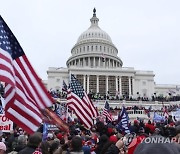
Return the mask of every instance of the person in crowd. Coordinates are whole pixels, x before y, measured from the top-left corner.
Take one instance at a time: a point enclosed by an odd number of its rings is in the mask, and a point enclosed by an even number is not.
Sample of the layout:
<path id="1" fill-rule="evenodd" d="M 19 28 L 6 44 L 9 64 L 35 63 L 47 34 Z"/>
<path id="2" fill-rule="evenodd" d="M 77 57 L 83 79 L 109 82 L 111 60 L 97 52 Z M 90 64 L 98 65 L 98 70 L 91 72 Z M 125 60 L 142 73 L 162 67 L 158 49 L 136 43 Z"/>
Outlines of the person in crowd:
<path id="1" fill-rule="evenodd" d="M 134 154 L 134 151 L 137 146 L 147 137 L 149 136 L 146 134 L 145 135 L 145 131 L 143 127 L 142 126 L 139 130 L 138 134 L 132 141 L 128 147 L 128 154 Z"/>
<path id="2" fill-rule="evenodd" d="M 50 145 L 48 141 L 42 141 L 40 147 L 42 154 L 49 154 L 50 152 L 49 153 L 50 149 Z"/>
<path id="3" fill-rule="evenodd" d="M 6 145 L 2 142 L 0 142 L 0 154 L 5 154 L 6 150 Z"/>
<path id="4" fill-rule="evenodd" d="M 35 133 L 29 136 L 28 142 L 25 148 L 18 152 L 18 154 L 31 154 L 36 151 L 37 148 L 39 148 L 42 140 L 42 134 L 39 132 L 35 132 Z"/>
<path id="5" fill-rule="evenodd" d="M 134 154 L 179 154 L 180 152 L 180 145 L 174 144 L 176 143 L 171 143 L 171 141 L 167 139 L 160 135 L 155 135 L 151 136 L 147 138 L 141 143 L 137 146 L 134 152 Z"/>
<path id="6" fill-rule="evenodd" d="M 101 154 L 101 152 L 105 144 L 108 143 L 109 139 L 107 135 L 103 134 L 105 135 L 100 136 L 98 144 L 97 143 L 97 148 L 95 149 L 95 153 Z"/>
<path id="7" fill-rule="evenodd" d="M 19 135 L 17 140 L 17 144 L 14 148 L 14 151 L 18 152 L 25 148 L 25 147 L 27 144 L 27 136 L 23 135 Z"/>
<path id="8" fill-rule="evenodd" d="M 109 146 L 109 147 L 105 153 L 106 154 L 124 154 L 125 153 L 124 148 L 124 143 L 122 139 L 119 139 L 115 144 L 111 144 L 111 146 Z"/>
<path id="9" fill-rule="evenodd" d="M 70 148 L 68 153 L 71 154 L 84 154 L 82 147 L 82 140 L 80 136 L 74 136 L 72 139 L 71 143 L 70 144 Z"/>

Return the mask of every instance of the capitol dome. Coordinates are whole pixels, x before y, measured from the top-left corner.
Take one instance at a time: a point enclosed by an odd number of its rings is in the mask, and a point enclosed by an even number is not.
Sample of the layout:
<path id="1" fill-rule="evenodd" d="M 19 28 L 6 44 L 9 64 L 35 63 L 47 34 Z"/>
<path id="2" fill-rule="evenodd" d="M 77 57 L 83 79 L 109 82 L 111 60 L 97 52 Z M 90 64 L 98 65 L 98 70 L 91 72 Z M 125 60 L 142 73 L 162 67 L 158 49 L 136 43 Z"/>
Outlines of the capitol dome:
<path id="1" fill-rule="evenodd" d="M 77 42 L 78 43 L 85 41 L 91 40 L 94 39 L 98 39 L 104 41 L 108 41 L 106 42 L 112 43 L 112 41 L 110 37 L 105 31 L 101 30 L 101 29 L 98 25 L 98 23 L 99 19 L 97 18 L 95 13 L 95 9 L 94 8 L 94 13 L 92 18 L 90 19 L 91 23 L 91 26 L 87 29 L 89 30 L 87 30 L 80 35 Z"/>
<path id="2" fill-rule="evenodd" d="M 122 63 L 121 59 L 117 56 L 118 52 L 118 50 L 112 42 L 111 37 L 104 31 L 98 26 L 99 19 L 96 16 L 96 10 L 94 7 L 93 12 L 93 17 L 90 19 L 91 23 L 90 27 L 84 32 L 80 35 L 78 39 L 76 44 L 74 46 L 71 51 L 72 56 L 67 60 L 67 67 L 73 66 L 82 67 L 88 67 L 93 68 L 95 67 L 112 68 L 122 67 Z"/>

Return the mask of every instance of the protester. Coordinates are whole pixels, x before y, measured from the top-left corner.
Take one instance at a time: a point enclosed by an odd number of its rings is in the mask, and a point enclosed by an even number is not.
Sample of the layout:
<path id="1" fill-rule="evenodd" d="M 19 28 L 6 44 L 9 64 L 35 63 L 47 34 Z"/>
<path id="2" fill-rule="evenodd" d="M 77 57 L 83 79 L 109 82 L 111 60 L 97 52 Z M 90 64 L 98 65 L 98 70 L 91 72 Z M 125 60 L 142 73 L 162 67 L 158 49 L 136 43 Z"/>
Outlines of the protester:
<path id="1" fill-rule="evenodd" d="M 81 137 L 77 136 L 75 136 L 74 138 L 73 136 L 70 146 L 69 154 L 83 154 L 84 153 L 82 149 L 82 141 Z"/>
<path id="2" fill-rule="evenodd" d="M 31 154 L 36 151 L 36 149 L 40 147 L 40 144 L 42 140 L 42 134 L 38 132 L 35 132 L 35 133 L 29 136 L 28 142 L 26 147 L 17 153 L 20 154 Z"/>
<path id="3" fill-rule="evenodd" d="M 4 154 L 6 151 L 6 145 L 2 142 L 0 142 L 0 154 Z"/>

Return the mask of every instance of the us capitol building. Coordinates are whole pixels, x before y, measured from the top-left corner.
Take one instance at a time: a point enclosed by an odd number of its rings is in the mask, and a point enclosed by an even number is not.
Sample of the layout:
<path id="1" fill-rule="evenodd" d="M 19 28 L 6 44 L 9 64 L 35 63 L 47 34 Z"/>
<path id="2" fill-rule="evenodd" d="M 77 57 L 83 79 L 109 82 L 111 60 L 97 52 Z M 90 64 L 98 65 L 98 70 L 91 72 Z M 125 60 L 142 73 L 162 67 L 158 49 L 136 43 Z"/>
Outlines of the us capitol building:
<path id="1" fill-rule="evenodd" d="M 71 51 L 71 55 L 66 63 L 67 68 L 61 68 L 49 67 L 47 72 L 48 76 L 48 79 L 46 83 L 47 89 L 62 90 L 63 79 L 68 85 L 70 74 L 74 74 L 79 81 L 80 81 L 87 93 L 99 93 L 102 97 L 108 93 L 112 96 L 117 96 L 117 95 L 121 97 L 126 96 L 136 98 L 140 96 L 143 97 L 151 98 L 153 94 L 160 95 L 167 95 L 169 90 L 176 90 L 177 85 L 156 85 L 154 79 L 155 74 L 151 71 L 136 70 L 132 67 L 123 67 L 123 63 L 120 57 L 118 57 L 118 50 L 112 41 L 110 36 L 98 26 L 99 20 L 96 15 L 96 11 L 94 8 L 93 12 L 93 16 L 90 20 L 91 24 L 89 28 L 84 32 L 80 35 L 76 43 L 73 47 Z"/>

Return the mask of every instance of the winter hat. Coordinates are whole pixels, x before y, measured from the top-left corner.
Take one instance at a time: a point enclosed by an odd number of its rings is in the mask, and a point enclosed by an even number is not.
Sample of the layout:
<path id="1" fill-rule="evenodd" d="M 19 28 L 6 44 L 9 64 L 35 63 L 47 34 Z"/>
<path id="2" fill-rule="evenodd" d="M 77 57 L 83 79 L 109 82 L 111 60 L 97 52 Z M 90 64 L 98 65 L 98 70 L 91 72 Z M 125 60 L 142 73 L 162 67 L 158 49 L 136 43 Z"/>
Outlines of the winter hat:
<path id="1" fill-rule="evenodd" d="M 112 143 L 116 143 L 118 139 L 117 139 L 116 135 L 112 135 L 111 137 L 110 135 L 109 141 L 114 142 Z"/>
<path id="2" fill-rule="evenodd" d="M 139 123 L 138 120 L 134 120 L 134 124 L 138 124 Z"/>
<path id="3" fill-rule="evenodd" d="M 2 142 L 0 142 L 0 149 L 6 151 L 6 145 Z"/>
<path id="4" fill-rule="evenodd" d="M 108 128 L 108 134 L 110 134 L 114 131 L 113 130 L 112 128 Z"/>
<path id="5" fill-rule="evenodd" d="M 60 133 L 59 134 L 58 132 L 57 137 L 60 141 L 63 137 L 64 136 Z"/>

